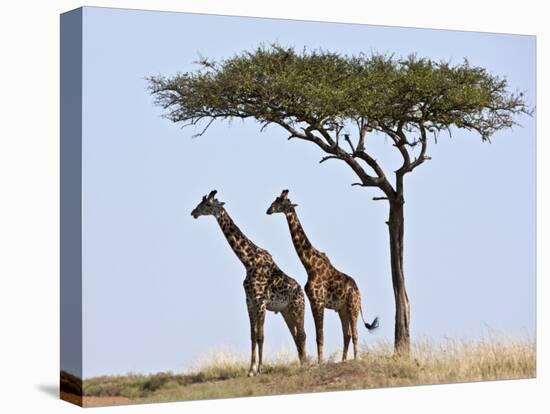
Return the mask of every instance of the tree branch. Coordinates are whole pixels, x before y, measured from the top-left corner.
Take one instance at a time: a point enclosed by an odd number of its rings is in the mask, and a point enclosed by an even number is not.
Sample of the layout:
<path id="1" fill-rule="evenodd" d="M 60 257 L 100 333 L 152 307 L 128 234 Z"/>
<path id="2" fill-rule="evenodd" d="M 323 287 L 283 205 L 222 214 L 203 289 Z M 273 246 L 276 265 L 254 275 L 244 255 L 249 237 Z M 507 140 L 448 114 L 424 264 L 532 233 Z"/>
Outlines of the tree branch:
<path id="1" fill-rule="evenodd" d="M 288 139 L 297 138 L 312 142 L 316 144 L 327 153 L 334 153 L 334 149 L 330 146 L 325 143 L 322 139 L 312 133 L 311 130 L 314 128 L 309 127 L 305 129 L 303 133 L 294 128 L 286 122 L 280 121 L 272 121 L 276 123 L 281 126 L 285 129 L 291 134 Z"/>
<path id="2" fill-rule="evenodd" d="M 352 183 L 351 186 L 355 186 L 368 187 L 372 187 L 376 185 L 368 185 L 364 183 L 360 182 L 355 182 L 357 183 Z"/>
<path id="3" fill-rule="evenodd" d="M 355 184 L 367 187 L 378 187 L 390 197 L 393 195 L 393 189 L 387 180 L 382 170 L 374 160 L 365 153 L 360 156 L 364 159 L 368 159 L 372 164 L 376 166 L 377 177 L 369 175 L 354 158 L 354 154 L 349 154 L 337 145 L 330 145 L 325 142 L 319 137 L 312 133 L 313 130 L 318 130 L 316 126 L 310 125 L 301 132 L 287 123 L 280 121 L 273 121 L 287 130 L 291 134 L 288 139 L 297 138 L 312 142 L 316 144 L 329 155 L 321 159 L 321 163 L 329 159 L 341 159 L 349 165 L 362 182 Z M 326 135 L 329 133 L 325 131 Z"/>
<path id="4" fill-rule="evenodd" d="M 193 135 L 192 138 L 194 138 L 202 136 L 207 130 L 211 125 L 214 122 L 215 118 L 211 118 L 210 120 L 203 130 L 199 133 Z"/>
<path id="5" fill-rule="evenodd" d="M 356 148 L 356 152 L 363 151 L 365 150 L 365 141 L 366 133 L 368 132 L 368 128 L 366 123 L 365 122 L 364 118 L 361 118 L 361 120 L 359 126 L 359 138 L 358 143 Z"/>
<path id="6" fill-rule="evenodd" d="M 359 165 L 353 158 L 358 158 L 364 161 L 373 169 L 377 176 L 376 177 L 370 176 L 370 181 L 376 186 L 380 188 L 383 192 L 389 196 L 393 196 L 394 191 L 391 185 L 387 179 L 384 172 L 380 166 L 364 149 L 364 139 L 367 129 L 365 124 L 360 124 L 359 127 L 361 131 L 358 144 L 355 148 L 348 134 L 343 135 L 351 150 L 351 154 L 347 154 L 349 159 L 347 162 L 354 170 L 356 169 L 352 164 L 352 162 Z"/>
<path id="7" fill-rule="evenodd" d="M 349 146 L 350 146 L 351 152 L 353 155 L 356 151 L 356 148 L 354 147 L 352 142 L 349 136 L 349 134 L 344 134 L 344 137 Z"/>
<path id="8" fill-rule="evenodd" d="M 369 154 L 364 151 L 359 151 L 354 154 L 356 157 L 361 159 L 367 163 L 375 172 L 378 176 L 379 177 L 383 179 L 386 179 L 385 173 L 375 159 L 370 156 Z"/>
<path id="9" fill-rule="evenodd" d="M 394 145 L 399 151 L 403 158 L 403 162 L 400 168 L 395 172 L 400 174 L 404 174 L 409 167 L 411 162 L 410 155 L 406 148 L 406 145 L 411 145 L 408 141 L 403 131 L 403 128 L 405 124 L 405 120 L 401 119 L 398 123 L 395 131 L 390 127 L 386 125 L 380 125 L 379 129 L 386 134 L 392 138 Z"/>
<path id="10" fill-rule="evenodd" d="M 421 136 L 419 140 L 421 144 L 421 150 L 419 155 L 410 165 L 406 173 L 411 171 L 426 160 L 430 160 L 432 158 L 426 155 L 427 147 L 428 144 L 426 130 L 423 125 L 419 125 L 419 129 L 421 133 Z"/>
<path id="11" fill-rule="evenodd" d="M 342 159 L 341 157 L 334 155 L 328 155 L 330 156 L 326 156 L 322 158 L 319 162 L 320 163 L 322 163 L 328 160 L 333 159 Z"/>
<path id="12" fill-rule="evenodd" d="M 337 145 L 330 135 L 327 130 L 315 123 L 313 129 L 314 129 L 319 132 L 330 146 L 336 147 Z"/>
<path id="13" fill-rule="evenodd" d="M 347 153 L 340 148 L 337 149 L 338 157 L 345 161 L 352 169 L 360 179 L 362 184 L 365 186 L 374 187 L 379 187 L 385 192 L 389 190 L 383 178 L 369 175 L 362 167 L 354 158 L 353 155 Z"/>

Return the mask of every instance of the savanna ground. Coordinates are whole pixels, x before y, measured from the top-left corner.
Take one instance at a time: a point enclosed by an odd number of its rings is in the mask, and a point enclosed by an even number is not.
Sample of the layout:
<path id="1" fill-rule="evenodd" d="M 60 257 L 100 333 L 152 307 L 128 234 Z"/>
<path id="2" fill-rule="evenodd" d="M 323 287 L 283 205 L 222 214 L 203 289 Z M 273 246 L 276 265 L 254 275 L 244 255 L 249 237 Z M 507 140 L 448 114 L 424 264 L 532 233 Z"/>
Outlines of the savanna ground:
<path id="1" fill-rule="evenodd" d="M 410 358 L 394 358 L 391 344 L 378 343 L 363 349 L 358 360 L 338 361 L 338 354 L 333 354 L 324 365 L 310 364 L 300 367 L 292 351 L 271 357 L 267 354 L 262 375 L 247 378 L 248 363 L 247 356 L 226 352 L 213 352 L 202 357 L 193 371 L 182 374 L 167 372 L 149 375 L 104 376 L 87 379 L 80 383 L 68 374 L 62 372 L 62 398 L 84 406 L 93 406 L 252 396 L 403 386 L 494 380 L 531 378 L 536 375 L 536 347 L 534 339 L 484 339 L 477 341 L 448 340 L 441 343 L 423 342 L 413 344 Z M 81 385 L 83 398 L 77 397 Z"/>

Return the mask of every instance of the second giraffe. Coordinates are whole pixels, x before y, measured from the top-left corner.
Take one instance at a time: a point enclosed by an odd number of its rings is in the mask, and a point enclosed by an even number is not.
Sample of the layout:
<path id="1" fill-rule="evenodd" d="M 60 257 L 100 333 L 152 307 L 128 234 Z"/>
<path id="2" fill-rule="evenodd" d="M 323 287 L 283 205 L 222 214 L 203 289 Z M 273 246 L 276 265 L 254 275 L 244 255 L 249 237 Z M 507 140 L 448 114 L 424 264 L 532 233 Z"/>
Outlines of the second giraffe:
<path id="1" fill-rule="evenodd" d="M 357 325 L 359 313 L 366 327 L 370 331 L 378 327 L 378 318 L 375 318 L 371 324 L 365 322 L 362 311 L 360 292 L 354 279 L 336 269 L 325 254 L 314 248 L 308 239 L 302 227 L 295 210 L 295 206 L 288 197 L 289 190 L 283 190 L 280 196 L 276 198 L 267 211 L 267 214 L 282 213 L 286 216 L 295 249 L 308 275 L 308 280 L 305 286 L 305 291 L 309 299 L 314 319 L 316 330 L 318 357 L 319 364 L 323 361 L 323 347 L 324 339 L 323 328 L 324 308 L 332 309 L 338 312 L 342 326 L 344 345 L 343 349 L 342 360 L 346 360 L 350 339 L 352 339 L 354 348 L 354 358 L 357 359 L 358 347 L 358 338 Z"/>

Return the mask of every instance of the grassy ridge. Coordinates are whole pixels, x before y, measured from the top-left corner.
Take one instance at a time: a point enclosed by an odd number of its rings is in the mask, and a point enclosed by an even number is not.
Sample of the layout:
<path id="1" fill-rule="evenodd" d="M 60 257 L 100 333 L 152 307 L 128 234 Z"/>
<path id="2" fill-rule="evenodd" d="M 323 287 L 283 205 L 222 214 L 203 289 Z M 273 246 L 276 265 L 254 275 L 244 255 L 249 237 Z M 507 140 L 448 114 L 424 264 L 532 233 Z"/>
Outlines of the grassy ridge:
<path id="1" fill-rule="evenodd" d="M 363 351 L 358 361 L 335 362 L 336 356 L 321 366 L 313 364 L 300 368 L 292 353 L 287 357 L 268 360 L 261 375 L 251 378 L 246 377 L 248 365 L 245 357 L 226 354 L 211 355 L 201 361 L 195 371 L 187 374 L 161 373 L 150 375 L 109 376 L 86 379 L 83 384 L 84 405 L 104 405 L 112 403 L 114 397 L 118 397 L 118 403 L 154 402 L 278 394 L 430 384 L 505 379 L 532 378 L 536 373 L 536 353 L 534 340 L 485 340 L 477 342 L 469 342 L 449 340 L 442 344 L 418 343 L 413 345 L 411 358 L 405 359 L 395 359 L 390 345 L 381 343 L 370 347 L 368 352 Z"/>

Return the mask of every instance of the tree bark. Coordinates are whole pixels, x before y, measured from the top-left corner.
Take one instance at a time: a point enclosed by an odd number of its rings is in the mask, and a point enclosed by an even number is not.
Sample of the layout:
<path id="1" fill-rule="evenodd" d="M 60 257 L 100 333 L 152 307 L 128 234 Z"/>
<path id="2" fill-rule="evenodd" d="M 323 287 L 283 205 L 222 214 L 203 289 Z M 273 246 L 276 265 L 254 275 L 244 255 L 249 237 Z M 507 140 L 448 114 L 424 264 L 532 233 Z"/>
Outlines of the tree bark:
<path id="1" fill-rule="evenodd" d="M 403 262 L 404 215 L 403 200 L 390 200 L 390 205 L 388 226 L 389 231 L 392 280 L 395 300 L 395 326 L 394 347 L 396 354 L 405 356 L 409 354 L 410 348 L 410 334 L 409 330 L 410 312 L 410 307 L 405 285 Z"/>

